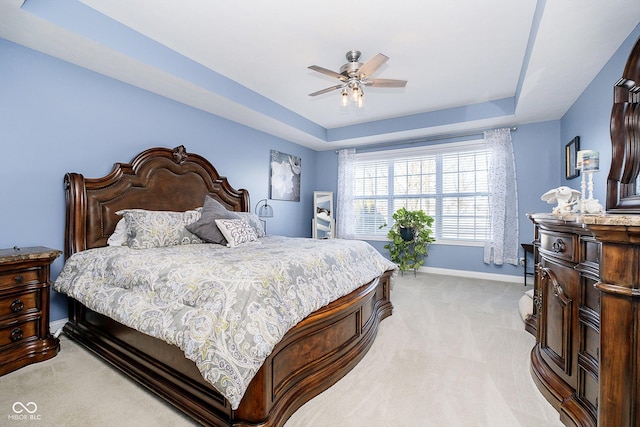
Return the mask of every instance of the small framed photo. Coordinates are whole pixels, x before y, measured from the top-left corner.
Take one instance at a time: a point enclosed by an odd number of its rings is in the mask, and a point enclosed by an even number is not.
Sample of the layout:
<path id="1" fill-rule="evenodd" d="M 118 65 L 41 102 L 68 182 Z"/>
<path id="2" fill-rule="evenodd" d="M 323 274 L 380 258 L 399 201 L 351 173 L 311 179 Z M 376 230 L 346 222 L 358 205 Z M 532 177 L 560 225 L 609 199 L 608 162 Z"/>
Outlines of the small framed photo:
<path id="1" fill-rule="evenodd" d="M 565 147 L 565 178 L 568 180 L 576 178 L 580 175 L 580 170 L 577 166 L 577 154 L 580 149 L 580 140 L 579 136 L 575 136 Z"/>

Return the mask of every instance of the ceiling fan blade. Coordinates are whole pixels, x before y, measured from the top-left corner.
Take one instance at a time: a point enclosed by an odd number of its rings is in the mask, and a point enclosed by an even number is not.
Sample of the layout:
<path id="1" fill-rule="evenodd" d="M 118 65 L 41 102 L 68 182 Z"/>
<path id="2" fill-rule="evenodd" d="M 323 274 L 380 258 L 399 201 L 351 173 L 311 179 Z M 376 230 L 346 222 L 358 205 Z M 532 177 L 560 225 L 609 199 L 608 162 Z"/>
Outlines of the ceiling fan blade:
<path id="1" fill-rule="evenodd" d="M 342 81 L 346 81 L 347 77 L 343 75 L 338 73 L 319 66 L 314 65 L 307 67 L 310 69 L 321 73 L 338 79 Z"/>
<path id="2" fill-rule="evenodd" d="M 379 53 L 360 67 L 358 71 L 359 78 L 364 78 L 372 74 L 382 65 L 390 59 L 388 57 L 380 53 Z"/>
<path id="3" fill-rule="evenodd" d="M 309 96 L 316 96 L 322 94 L 338 89 L 342 88 L 345 85 L 339 84 L 341 85 L 337 85 L 323 89 L 319 91 L 309 94 Z"/>
<path id="4" fill-rule="evenodd" d="M 407 80 L 384 79 L 371 79 L 363 82 L 366 86 L 377 87 L 403 87 L 407 84 Z"/>

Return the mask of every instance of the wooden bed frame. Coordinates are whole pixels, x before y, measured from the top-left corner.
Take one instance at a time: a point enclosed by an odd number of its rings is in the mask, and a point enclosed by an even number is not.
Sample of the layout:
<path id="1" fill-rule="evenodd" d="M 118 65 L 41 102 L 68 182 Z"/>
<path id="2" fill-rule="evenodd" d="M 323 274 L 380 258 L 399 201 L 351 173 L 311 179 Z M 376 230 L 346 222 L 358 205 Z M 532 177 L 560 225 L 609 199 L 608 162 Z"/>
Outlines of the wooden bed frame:
<path id="1" fill-rule="evenodd" d="M 390 283 L 391 271 L 387 271 L 380 277 L 313 313 L 291 329 L 273 351 L 252 381 L 237 410 L 232 410 L 227 400 L 202 378 L 194 363 L 186 358 L 179 348 L 134 330 L 88 309 L 73 299 L 69 299 L 69 321 L 63 329 L 67 335 L 202 424 L 241 426 L 281 426 L 303 404 L 335 383 L 353 368 L 364 356 L 373 343 L 380 321 L 393 313 L 390 298 Z M 232 211 L 251 211 L 247 190 L 234 190 L 206 159 L 180 146 L 174 149 L 153 148 L 140 153 L 128 164 L 117 163 L 109 174 L 101 178 L 85 178 L 76 172 L 65 175 L 66 209 L 65 258 L 85 249 L 105 246 L 119 219 L 115 212 L 125 208 L 182 211 L 202 206 L 206 194 L 215 198 Z"/>

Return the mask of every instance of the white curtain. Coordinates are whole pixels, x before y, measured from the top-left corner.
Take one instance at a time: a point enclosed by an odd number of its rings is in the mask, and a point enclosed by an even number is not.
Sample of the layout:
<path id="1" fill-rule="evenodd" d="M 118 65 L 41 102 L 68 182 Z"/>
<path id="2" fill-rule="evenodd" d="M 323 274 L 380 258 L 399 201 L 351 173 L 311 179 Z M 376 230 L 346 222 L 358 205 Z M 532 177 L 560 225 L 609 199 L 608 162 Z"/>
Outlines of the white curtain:
<path id="1" fill-rule="evenodd" d="M 338 172 L 336 218 L 336 237 L 346 239 L 351 239 L 355 238 L 355 211 L 354 202 L 355 198 L 354 179 L 355 149 L 344 149 L 338 151 Z"/>
<path id="2" fill-rule="evenodd" d="M 519 238 L 518 223 L 517 188 L 514 157 L 510 129 L 504 128 L 484 132 L 484 139 L 490 153 L 489 162 L 489 189 L 490 227 L 491 231 L 489 240 L 485 241 L 484 250 L 484 262 L 499 265 L 506 263 L 518 265 L 518 242 Z"/>

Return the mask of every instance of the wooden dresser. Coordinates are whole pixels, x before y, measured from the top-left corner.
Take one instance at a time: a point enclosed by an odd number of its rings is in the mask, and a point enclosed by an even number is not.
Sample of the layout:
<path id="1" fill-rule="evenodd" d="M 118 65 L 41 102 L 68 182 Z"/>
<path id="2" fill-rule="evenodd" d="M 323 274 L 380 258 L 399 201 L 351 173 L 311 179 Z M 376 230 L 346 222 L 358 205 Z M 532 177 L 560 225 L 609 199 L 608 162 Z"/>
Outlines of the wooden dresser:
<path id="1" fill-rule="evenodd" d="M 44 247 L 27 247 L 29 248 L 0 249 L 0 376 L 32 363 L 46 360 L 55 356 L 59 348 L 59 341 L 49 333 L 49 307 L 50 265 L 62 252 Z"/>
<path id="2" fill-rule="evenodd" d="M 534 276 L 534 313 L 527 321 L 526 330 L 536 332 L 536 343 L 531 354 L 531 370 L 534 381 L 546 399 L 556 407 L 564 424 L 579 426 L 622 427 L 640 426 L 640 183 L 640 37 L 632 49 L 621 77 L 615 84 L 610 126 L 612 157 L 607 182 L 606 215 L 576 215 L 528 214 L 535 226 L 534 254 L 536 265 Z"/>
<path id="3" fill-rule="evenodd" d="M 559 411 L 561 421 L 567 426 L 611 426 L 620 427 L 640 425 L 640 372 L 640 216 L 603 215 L 595 216 L 535 214 L 528 216 L 535 224 L 534 250 L 536 262 L 534 282 L 534 313 L 536 329 L 536 343 L 531 354 L 531 370 L 534 381 L 544 396 Z"/>

